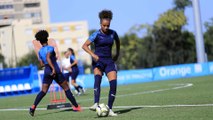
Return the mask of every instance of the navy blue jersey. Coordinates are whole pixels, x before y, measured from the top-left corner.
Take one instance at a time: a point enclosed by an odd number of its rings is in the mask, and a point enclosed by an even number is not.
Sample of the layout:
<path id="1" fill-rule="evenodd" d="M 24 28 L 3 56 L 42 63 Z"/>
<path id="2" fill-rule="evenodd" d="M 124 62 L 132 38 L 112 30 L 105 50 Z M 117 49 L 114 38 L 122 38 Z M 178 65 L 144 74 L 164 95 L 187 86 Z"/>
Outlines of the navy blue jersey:
<path id="1" fill-rule="evenodd" d="M 60 70 L 58 65 L 56 61 L 57 60 L 56 55 L 54 49 L 54 47 L 47 45 L 48 46 L 44 46 L 39 50 L 38 55 L 39 53 L 39 59 L 43 61 L 42 62 L 45 64 L 45 68 L 44 73 L 47 74 L 51 74 L 52 72 L 52 70 L 47 61 L 46 57 L 49 52 L 51 54 L 50 58 L 53 65 L 55 69 L 56 73 L 60 73 Z"/>
<path id="2" fill-rule="evenodd" d="M 72 64 L 76 59 L 74 55 L 71 55 L 70 58 L 70 63 Z M 77 64 L 71 67 L 73 72 L 76 71 L 78 71 L 78 67 Z"/>
<path id="3" fill-rule="evenodd" d="M 108 33 L 106 34 L 102 33 L 101 30 L 99 30 L 95 32 L 91 35 L 90 36 L 88 39 L 89 41 L 94 42 L 95 48 L 95 52 L 94 52 L 97 56 L 107 58 L 111 58 L 112 56 L 112 46 L 114 42 L 114 40 L 118 40 L 118 36 L 116 32 L 116 31 L 109 29 Z"/>

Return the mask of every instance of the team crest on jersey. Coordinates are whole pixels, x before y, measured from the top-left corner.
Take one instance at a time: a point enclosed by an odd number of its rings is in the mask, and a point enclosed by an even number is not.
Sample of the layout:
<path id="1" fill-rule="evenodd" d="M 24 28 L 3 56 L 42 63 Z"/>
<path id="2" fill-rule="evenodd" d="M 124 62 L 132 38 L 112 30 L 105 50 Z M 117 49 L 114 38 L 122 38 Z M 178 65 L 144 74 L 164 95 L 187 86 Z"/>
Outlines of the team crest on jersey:
<path id="1" fill-rule="evenodd" d="M 110 37 L 113 39 L 114 38 L 113 35 L 112 33 Z"/>

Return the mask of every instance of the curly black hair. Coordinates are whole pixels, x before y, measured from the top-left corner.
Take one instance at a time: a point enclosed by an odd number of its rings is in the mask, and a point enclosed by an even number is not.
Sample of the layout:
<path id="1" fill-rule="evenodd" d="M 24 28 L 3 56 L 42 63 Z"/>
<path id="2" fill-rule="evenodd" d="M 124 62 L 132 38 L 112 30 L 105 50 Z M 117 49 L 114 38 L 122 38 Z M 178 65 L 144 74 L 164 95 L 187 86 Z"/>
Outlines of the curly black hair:
<path id="1" fill-rule="evenodd" d="M 43 43 L 47 43 L 49 35 L 47 31 L 45 30 L 39 30 L 35 35 L 36 40 L 40 41 L 41 45 Z"/>
<path id="2" fill-rule="evenodd" d="M 100 20 L 105 19 L 110 19 L 111 20 L 113 16 L 113 14 L 111 10 L 104 9 L 104 11 L 103 9 L 100 13 L 99 11 L 99 18 Z"/>

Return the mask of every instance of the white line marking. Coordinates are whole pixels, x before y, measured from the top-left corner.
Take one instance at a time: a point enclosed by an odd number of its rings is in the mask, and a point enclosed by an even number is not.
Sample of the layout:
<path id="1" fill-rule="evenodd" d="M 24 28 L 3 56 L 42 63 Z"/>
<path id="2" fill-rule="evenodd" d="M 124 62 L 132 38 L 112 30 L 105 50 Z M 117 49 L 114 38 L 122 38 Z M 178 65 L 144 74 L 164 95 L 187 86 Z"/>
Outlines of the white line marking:
<path id="1" fill-rule="evenodd" d="M 0 109 L 0 111 L 28 111 L 30 109 L 22 108 L 10 108 L 12 109 L 8 108 L 10 109 Z M 44 110 L 48 110 L 45 108 L 36 108 L 36 110 L 41 110 L 39 111 Z"/>
<path id="2" fill-rule="evenodd" d="M 112 108 L 119 109 L 125 109 L 130 108 L 128 109 L 133 108 L 165 108 L 180 107 L 213 107 L 213 104 L 190 104 L 192 105 L 186 104 L 177 104 L 175 105 L 148 105 L 132 106 L 115 106 Z M 30 109 L 25 109 L 19 108 L 21 109 L 17 108 L 14 108 L 10 109 L 0 109 L 1 113 L 3 111 L 27 111 Z M 38 108 L 36 110 L 42 111 L 44 110 L 48 110 L 45 108 Z M 85 110 L 87 110 L 90 108 L 88 107 L 81 107 Z M 65 108 L 61 109 L 57 109 L 60 110 L 73 109 L 71 108 Z"/>
<path id="3" fill-rule="evenodd" d="M 213 104 L 193 104 L 189 105 L 185 104 L 177 104 L 175 105 L 148 105 L 134 106 L 116 106 L 112 108 L 116 108 L 119 109 L 122 108 L 163 108 L 178 107 L 213 107 Z"/>
<path id="4" fill-rule="evenodd" d="M 127 94 L 121 95 L 116 95 L 116 99 L 118 97 L 125 97 L 129 96 L 127 97 L 131 96 L 144 94 L 153 93 L 161 92 L 171 90 L 175 90 L 183 88 L 185 88 L 193 86 L 193 84 L 191 83 L 187 83 L 183 84 L 177 84 L 180 85 L 172 88 L 159 89 L 157 90 L 146 91 L 134 93 Z M 94 98 L 90 99 L 79 100 L 77 101 L 82 102 L 86 101 L 86 102 L 90 100 L 92 101 L 93 99 Z M 108 97 L 101 97 L 101 99 L 108 99 Z"/>
<path id="5" fill-rule="evenodd" d="M 166 91 L 171 90 L 175 90 L 183 88 L 185 88 L 193 86 L 193 84 L 191 83 L 186 83 L 184 84 L 177 84 L 178 86 L 171 88 L 162 89 L 147 91 L 140 92 L 127 94 L 121 95 L 116 95 L 116 97 L 127 97 L 137 95 L 145 94 L 154 93 Z M 21 108 L 12 108 L 10 109 L 0 109 L 0 111 L 16 111 L 27 110 L 29 109 Z M 78 102 L 84 102 L 93 101 L 93 98 L 90 99 L 78 100 Z M 46 110 L 46 108 L 37 108 L 37 110 Z M 108 97 L 101 97 L 101 99 L 108 99 Z M 41 106 L 47 106 L 45 105 L 38 105 Z M 84 108 L 88 109 L 87 107 Z"/>

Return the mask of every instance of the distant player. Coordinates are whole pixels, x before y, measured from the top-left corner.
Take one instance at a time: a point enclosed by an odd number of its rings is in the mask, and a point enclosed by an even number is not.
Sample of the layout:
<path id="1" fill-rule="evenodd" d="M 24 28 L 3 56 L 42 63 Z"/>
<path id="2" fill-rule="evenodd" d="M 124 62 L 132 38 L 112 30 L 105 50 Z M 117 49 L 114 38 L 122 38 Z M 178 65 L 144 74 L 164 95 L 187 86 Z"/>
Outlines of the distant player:
<path id="1" fill-rule="evenodd" d="M 64 54 L 64 58 L 62 60 L 62 67 L 63 73 L 65 77 L 65 79 L 67 80 L 68 86 L 69 84 L 69 79 L 71 75 L 71 71 L 72 73 L 71 68 L 67 68 L 70 66 L 70 56 L 68 51 L 65 51 Z"/>
<path id="2" fill-rule="evenodd" d="M 38 94 L 32 106 L 29 111 L 30 115 L 33 116 L 37 106 L 42 99 L 46 94 L 53 80 L 54 80 L 62 87 L 65 92 L 67 98 L 69 99 L 73 106 L 72 107 L 74 111 L 81 111 L 81 109 L 80 105 L 78 105 L 72 93 L 71 92 L 69 87 L 56 61 L 56 55 L 54 49 L 54 47 L 50 46 L 47 44 L 49 35 L 48 36 L 48 32 L 44 30 L 39 30 L 41 31 L 37 32 L 35 36 L 36 40 L 40 41 L 42 47 L 39 51 L 38 54 L 41 65 L 45 67 L 44 72 L 43 82 L 42 85 L 42 89 Z"/>
<path id="3" fill-rule="evenodd" d="M 80 84 L 79 86 L 76 82 L 76 79 L 79 73 L 78 62 L 76 58 L 75 59 L 75 54 L 73 49 L 72 48 L 68 48 L 68 49 L 67 51 L 70 56 L 69 60 L 70 58 L 70 65 L 66 68 L 69 70 L 71 68 L 70 72 L 71 70 L 71 79 L 72 77 L 71 84 L 73 85 L 77 92 L 77 95 L 84 94 L 85 90 L 84 89 Z"/>
<path id="4" fill-rule="evenodd" d="M 112 18 L 112 12 L 109 10 L 102 10 L 99 14 L 101 28 L 92 34 L 88 39 L 83 45 L 82 48 L 88 53 L 92 56 L 93 60 L 92 64 L 94 71 L 95 82 L 94 83 L 94 105 L 89 109 L 91 110 L 95 110 L 99 103 L 100 95 L 101 88 L 100 87 L 103 73 L 105 73 L 109 81 L 110 87 L 110 89 L 108 99 L 108 105 L 110 109 L 109 116 L 117 116 L 117 114 L 112 111 L 112 108 L 115 98 L 117 86 L 117 72 L 116 67 L 114 62 L 118 59 L 120 48 L 120 40 L 115 30 L 109 29 L 111 20 Z M 113 58 L 112 56 L 112 47 L 115 40 L 116 46 L 116 54 Z M 87 46 L 90 46 L 92 42 L 94 43 L 95 47 L 95 52 L 91 51 L 91 49 Z"/>

